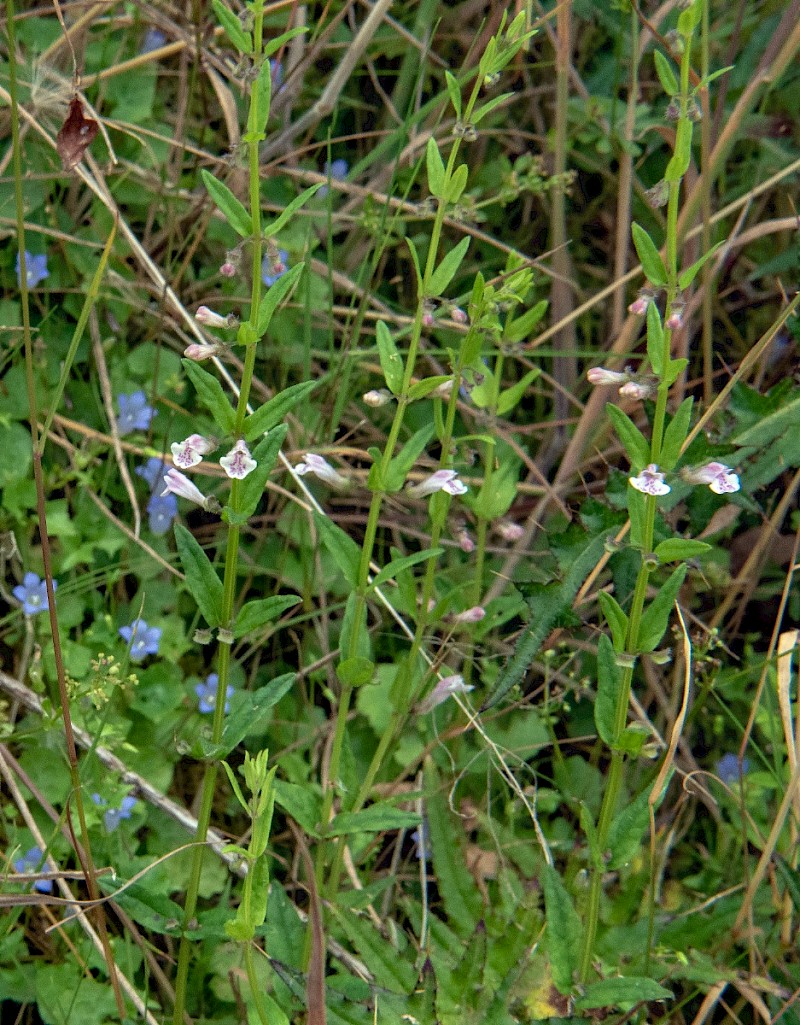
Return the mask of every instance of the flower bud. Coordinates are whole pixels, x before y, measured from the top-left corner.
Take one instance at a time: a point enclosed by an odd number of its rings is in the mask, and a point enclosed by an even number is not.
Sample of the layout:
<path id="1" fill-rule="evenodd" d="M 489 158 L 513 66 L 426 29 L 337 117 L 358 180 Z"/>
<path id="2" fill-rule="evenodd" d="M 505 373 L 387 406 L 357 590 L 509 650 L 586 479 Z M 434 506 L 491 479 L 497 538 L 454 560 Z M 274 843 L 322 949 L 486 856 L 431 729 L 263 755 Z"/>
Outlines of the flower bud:
<path id="1" fill-rule="evenodd" d="M 197 310 L 195 314 L 195 319 L 204 326 L 216 328 L 228 328 L 230 325 L 227 317 L 224 317 L 202 304 Z"/>

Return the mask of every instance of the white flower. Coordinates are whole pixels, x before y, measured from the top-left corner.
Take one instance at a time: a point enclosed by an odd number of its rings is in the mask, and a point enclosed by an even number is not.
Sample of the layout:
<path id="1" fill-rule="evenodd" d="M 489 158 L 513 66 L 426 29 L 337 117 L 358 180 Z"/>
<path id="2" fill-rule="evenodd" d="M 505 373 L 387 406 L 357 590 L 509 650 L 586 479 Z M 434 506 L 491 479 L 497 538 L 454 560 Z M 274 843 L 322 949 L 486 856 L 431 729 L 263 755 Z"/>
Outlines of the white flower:
<path id="1" fill-rule="evenodd" d="M 301 476 L 311 473 L 334 488 L 343 488 L 349 486 L 349 480 L 337 471 L 323 457 L 313 453 L 306 453 L 305 461 L 295 465 L 294 469 L 297 474 Z"/>
<path id="2" fill-rule="evenodd" d="M 171 449 L 175 465 L 183 469 L 189 469 L 202 461 L 202 456 L 216 449 L 216 441 L 208 439 L 198 434 L 193 434 L 180 443 L 171 443 Z"/>
<path id="3" fill-rule="evenodd" d="M 595 385 L 602 385 L 623 384 L 629 380 L 629 374 L 626 372 L 615 372 L 602 367 L 595 367 L 588 370 L 586 375 L 589 382 Z"/>
<path id="4" fill-rule="evenodd" d="M 628 478 L 630 483 L 636 490 L 648 495 L 659 496 L 669 493 L 672 488 L 664 482 L 664 474 L 659 471 L 656 464 L 650 464 L 644 468 L 638 476 Z"/>
<path id="5" fill-rule="evenodd" d="M 225 456 L 220 459 L 220 464 L 231 479 L 243 479 L 256 468 L 257 464 L 252 458 L 244 439 L 239 439 L 233 449 Z"/>
<path id="6" fill-rule="evenodd" d="M 449 469 L 440 469 L 416 485 L 409 485 L 407 489 L 408 493 L 416 497 L 423 497 L 442 490 L 454 496 L 464 494 L 469 489 L 459 479 L 456 471 Z"/>
<path id="7" fill-rule="evenodd" d="M 711 491 L 719 495 L 740 491 L 740 483 L 738 475 L 729 467 L 718 462 L 712 462 L 695 470 L 686 470 L 683 474 L 684 478 L 692 483 L 698 483 L 707 484 Z"/>
<path id="8" fill-rule="evenodd" d="M 422 714 L 426 713 L 445 701 L 449 697 L 457 693 L 466 693 L 474 690 L 473 686 L 465 684 L 462 675 L 456 674 L 439 680 L 428 698 L 421 704 L 419 709 Z"/>
<path id="9" fill-rule="evenodd" d="M 200 305 L 195 314 L 195 319 L 200 323 L 208 327 L 221 328 L 225 328 L 229 327 L 229 323 L 228 318 L 222 316 L 204 305 Z"/>
<path id="10" fill-rule="evenodd" d="M 364 403 L 373 408 L 378 408 L 383 406 L 392 401 L 393 395 L 386 389 L 373 389 L 362 396 Z"/>

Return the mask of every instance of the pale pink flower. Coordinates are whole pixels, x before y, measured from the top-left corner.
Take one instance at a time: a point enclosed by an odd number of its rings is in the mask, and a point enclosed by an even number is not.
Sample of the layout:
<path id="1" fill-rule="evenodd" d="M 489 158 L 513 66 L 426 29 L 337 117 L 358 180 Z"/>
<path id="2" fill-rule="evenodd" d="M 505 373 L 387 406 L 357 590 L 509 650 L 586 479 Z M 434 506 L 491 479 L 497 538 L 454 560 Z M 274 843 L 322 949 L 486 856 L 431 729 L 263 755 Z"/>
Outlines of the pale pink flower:
<path id="1" fill-rule="evenodd" d="M 294 468 L 295 472 L 299 475 L 313 474 L 321 480 L 334 488 L 343 488 L 348 487 L 350 483 L 348 479 L 337 471 L 323 457 L 313 453 L 306 453 L 305 461 L 297 464 Z"/>
<path id="2" fill-rule="evenodd" d="M 424 714 L 446 701 L 448 697 L 458 693 L 467 693 L 475 689 L 470 685 L 466 685 L 461 675 L 457 674 L 440 679 L 429 696 L 420 706 L 419 711 Z"/>
<path id="3" fill-rule="evenodd" d="M 509 543 L 513 543 L 521 539 L 525 533 L 525 528 L 520 524 L 509 521 L 500 521 L 494 524 L 494 528 L 503 540 Z"/>
<path id="4" fill-rule="evenodd" d="M 454 496 L 464 494 L 469 489 L 459 479 L 456 471 L 449 469 L 440 469 L 416 485 L 409 485 L 407 489 L 408 493 L 416 497 L 424 497 L 443 490 Z"/>
<path id="5" fill-rule="evenodd" d="M 619 395 L 639 401 L 646 399 L 654 395 L 657 389 L 653 382 L 645 381 L 637 381 L 629 380 L 619 388 Z"/>
<path id="6" fill-rule="evenodd" d="M 463 325 L 468 322 L 468 315 L 461 307 L 453 307 L 451 311 L 451 316 L 454 322 Z"/>
<path id="7" fill-rule="evenodd" d="M 623 384 L 629 381 L 630 377 L 629 373 L 625 372 L 617 372 L 601 367 L 594 367 L 587 371 L 587 379 L 594 385 L 608 385 Z"/>
<path id="8" fill-rule="evenodd" d="M 664 325 L 666 329 L 673 331 L 680 329 L 683 325 L 683 315 L 684 305 L 676 303 L 671 307 L 669 315 L 666 320 Z"/>
<path id="9" fill-rule="evenodd" d="M 479 622 L 485 617 L 486 613 L 485 609 L 480 606 L 475 606 L 453 616 L 453 623 L 468 624 Z"/>
<path id="10" fill-rule="evenodd" d="M 202 361 L 208 359 L 217 354 L 220 350 L 220 346 L 214 344 L 196 343 L 191 343 L 184 351 L 184 356 L 194 361 Z"/>
<path id="11" fill-rule="evenodd" d="M 630 484 L 638 491 L 653 496 L 660 496 L 665 495 L 671 491 L 670 486 L 665 483 L 664 474 L 659 471 L 656 464 L 650 464 L 642 470 L 638 476 L 633 476 L 629 478 Z"/>
<path id="12" fill-rule="evenodd" d="M 195 319 L 205 326 L 215 328 L 225 328 L 229 327 L 228 317 L 224 317 L 202 304 L 197 310 L 195 314 Z"/>
<path id="13" fill-rule="evenodd" d="M 165 488 L 161 495 L 163 497 L 170 493 L 188 500 L 207 509 L 207 499 L 191 480 L 174 468 L 170 468 L 163 477 Z"/>
<path id="14" fill-rule="evenodd" d="M 208 439 L 198 434 L 193 434 L 180 443 L 171 443 L 171 449 L 175 465 L 182 469 L 189 469 L 202 461 L 202 456 L 216 449 L 216 440 Z"/>
<path id="15" fill-rule="evenodd" d="M 235 265 L 227 259 L 221 266 L 219 270 L 220 275 L 227 278 L 232 278 L 235 276 L 237 269 Z"/>
<path id="16" fill-rule="evenodd" d="M 466 553 L 470 554 L 475 551 L 475 542 L 465 527 L 457 532 L 456 539 L 461 550 Z"/>
<path id="17" fill-rule="evenodd" d="M 692 483 L 700 483 L 708 485 L 713 492 L 719 495 L 733 493 L 740 490 L 740 483 L 738 475 L 729 467 L 718 462 L 713 462 L 694 470 L 684 470 L 683 475 L 686 480 Z"/>
<path id="18" fill-rule="evenodd" d="M 633 314 L 640 315 L 645 315 L 649 304 L 651 300 L 648 296 L 640 295 L 628 306 L 628 311 Z"/>
<path id="19" fill-rule="evenodd" d="M 231 451 L 219 460 L 220 464 L 231 479 L 243 479 L 256 468 L 257 464 L 251 455 L 244 439 L 239 439 Z"/>

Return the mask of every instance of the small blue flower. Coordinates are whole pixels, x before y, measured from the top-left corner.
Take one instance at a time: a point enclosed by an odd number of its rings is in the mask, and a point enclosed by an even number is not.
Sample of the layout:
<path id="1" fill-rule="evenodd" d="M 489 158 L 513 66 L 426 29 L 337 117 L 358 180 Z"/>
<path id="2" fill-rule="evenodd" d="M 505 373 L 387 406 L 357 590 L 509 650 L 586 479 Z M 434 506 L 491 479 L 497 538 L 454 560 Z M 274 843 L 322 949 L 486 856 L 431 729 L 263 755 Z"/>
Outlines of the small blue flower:
<path id="1" fill-rule="evenodd" d="M 15 872 L 27 874 L 31 874 L 37 872 L 43 867 L 44 857 L 42 850 L 37 846 L 35 846 L 30 849 L 20 858 L 14 861 L 13 865 Z M 44 893 L 50 893 L 53 889 L 53 881 L 44 879 L 33 882 L 33 888 L 38 891 Z"/>
<path id="2" fill-rule="evenodd" d="M 737 755 L 731 753 L 727 753 L 716 763 L 716 772 L 722 782 L 729 785 L 740 781 L 742 776 L 749 771 L 750 767 L 749 760 L 745 757 L 740 765 Z"/>
<path id="3" fill-rule="evenodd" d="M 284 250 L 278 250 L 278 261 L 273 261 L 267 253 L 262 260 L 262 280 L 265 286 L 270 287 L 282 276 L 289 270 L 288 259 L 288 253 Z"/>
<path id="4" fill-rule="evenodd" d="M 145 464 L 136 467 L 135 473 L 144 479 L 147 483 L 152 491 L 159 491 L 163 490 L 163 478 L 168 469 L 168 465 L 158 458 L 154 457 L 150 457 Z"/>
<path id="5" fill-rule="evenodd" d="M 218 684 L 218 674 L 212 672 L 207 678 L 205 684 L 197 684 L 194 689 L 196 694 L 199 699 L 199 711 L 204 714 L 213 713 L 216 707 L 216 695 Z M 227 715 L 230 709 L 230 704 L 229 699 L 234 692 L 233 686 L 228 685 L 226 689 L 226 701 L 224 711 Z"/>
<path id="6" fill-rule="evenodd" d="M 412 832 L 411 837 L 415 844 L 415 857 L 419 860 L 429 861 L 432 857 L 432 851 L 427 820 L 423 818 L 418 829 Z"/>
<path id="7" fill-rule="evenodd" d="M 139 52 L 143 55 L 149 53 L 162 47 L 166 44 L 166 35 L 160 30 L 151 26 L 146 33 Z"/>
<path id="8" fill-rule="evenodd" d="M 119 633 L 129 646 L 130 652 L 130 658 L 134 661 L 142 661 L 148 655 L 154 655 L 158 653 L 162 629 L 157 627 L 151 627 L 142 619 L 136 619 L 131 624 L 119 628 Z"/>
<path id="9" fill-rule="evenodd" d="M 93 802 L 99 807 L 108 809 L 104 813 L 104 824 L 107 831 L 111 832 L 115 830 L 123 819 L 130 819 L 132 811 L 137 802 L 135 798 L 129 795 L 123 798 L 118 809 L 108 807 L 108 802 L 98 793 L 93 793 L 92 798 Z"/>
<path id="10" fill-rule="evenodd" d="M 29 289 L 34 287 L 49 276 L 47 265 L 47 255 L 43 254 L 33 255 L 25 249 L 26 273 L 27 285 Z M 18 283 L 21 287 L 21 276 L 19 252 L 16 255 L 15 266 Z"/>
<path id="11" fill-rule="evenodd" d="M 275 58 L 269 60 L 270 63 L 272 87 L 274 92 L 278 92 L 283 84 L 284 78 L 284 73 L 283 64 Z"/>
<path id="12" fill-rule="evenodd" d="M 160 495 L 154 492 L 148 502 L 146 508 L 149 518 L 149 525 L 151 532 L 157 536 L 162 536 L 168 532 L 178 512 L 177 498 L 172 494 Z"/>
<path id="13" fill-rule="evenodd" d="M 13 588 L 13 596 L 22 603 L 22 608 L 25 615 L 31 616 L 49 609 L 47 593 L 45 580 L 41 579 L 34 572 L 28 572 L 24 575 L 23 583 Z M 53 590 L 57 589 L 57 581 L 53 579 Z"/>
<path id="14" fill-rule="evenodd" d="M 147 404 L 145 393 L 141 390 L 130 394 L 121 394 L 117 396 L 119 411 L 117 426 L 119 435 L 126 435 L 137 430 L 145 431 L 149 428 L 151 420 L 155 414 L 155 410 Z"/>
<path id="15" fill-rule="evenodd" d="M 349 171 L 349 163 L 343 158 L 338 158 L 331 162 L 325 161 L 323 170 L 323 174 L 335 181 L 341 181 L 345 180 Z M 323 185 L 318 191 L 318 196 L 323 197 L 328 194 L 328 185 Z"/>

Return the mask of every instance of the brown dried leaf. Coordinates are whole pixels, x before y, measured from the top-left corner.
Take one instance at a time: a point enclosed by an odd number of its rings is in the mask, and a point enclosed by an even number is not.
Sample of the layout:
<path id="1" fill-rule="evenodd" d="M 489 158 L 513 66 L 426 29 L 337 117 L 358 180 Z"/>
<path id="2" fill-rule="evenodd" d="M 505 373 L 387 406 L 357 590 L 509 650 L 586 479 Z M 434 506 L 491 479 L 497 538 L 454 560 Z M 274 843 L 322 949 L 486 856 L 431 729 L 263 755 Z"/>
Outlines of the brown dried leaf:
<path id="1" fill-rule="evenodd" d="M 56 145 L 65 170 L 72 170 L 83 158 L 86 150 L 96 136 L 99 127 L 97 121 L 85 116 L 83 106 L 79 97 L 76 95 L 72 98 L 66 119 L 57 136 Z"/>

